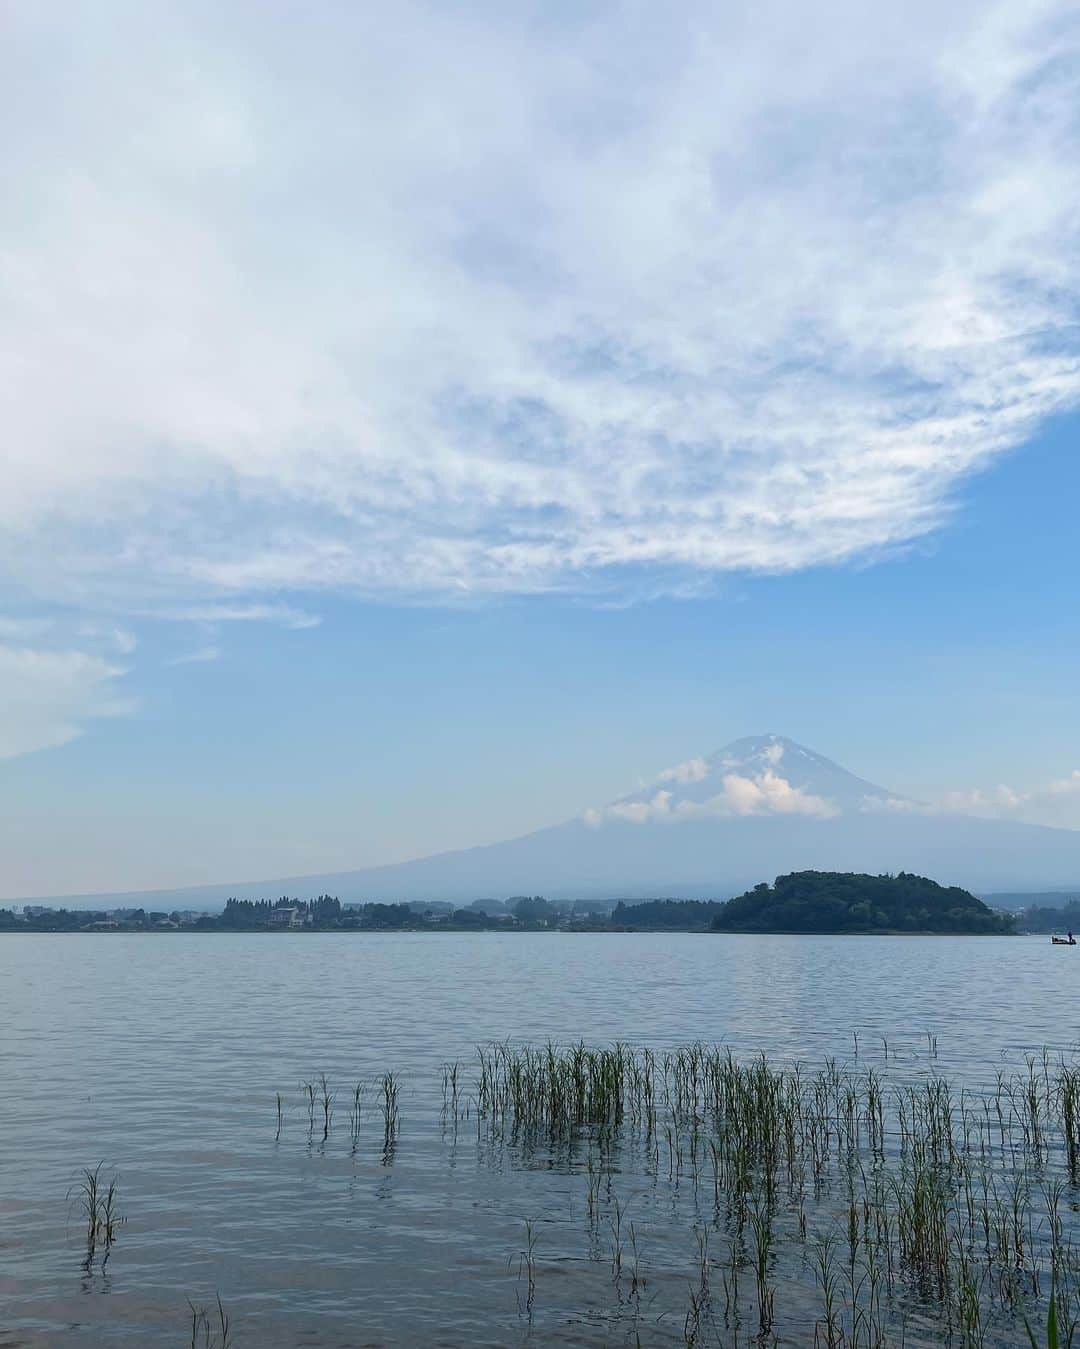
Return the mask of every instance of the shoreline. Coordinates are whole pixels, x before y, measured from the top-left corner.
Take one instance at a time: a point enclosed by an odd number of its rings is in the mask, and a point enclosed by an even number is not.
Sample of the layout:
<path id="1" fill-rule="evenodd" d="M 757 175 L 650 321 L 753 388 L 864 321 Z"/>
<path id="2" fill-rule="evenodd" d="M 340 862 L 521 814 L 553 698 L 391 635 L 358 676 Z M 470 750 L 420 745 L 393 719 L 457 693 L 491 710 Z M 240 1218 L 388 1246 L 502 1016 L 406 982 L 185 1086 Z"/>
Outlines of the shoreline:
<path id="1" fill-rule="evenodd" d="M 205 936 L 225 937 L 242 936 L 303 938 L 313 936 L 365 937 L 403 934 L 418 935 L 468 935 L 476 937 L 507 935 L 523 936 L 632 935 L 688 935 L 718 937 L 768 936 L 809 938 L 820 937 L 951 937 L 1010 938 L 1051 937 L 1051 932 L 960 932 L 929 929 L 915 930 L 887 929 L 860 931 L 821 930 L 817 931 L 769 930 L 716 931 L 709 928 L 640 927 L 500 928 L 453 927 L 449 925 L 390 928 L 323 928 L 284 930 L 264 929 L 222 929 L 187 927 L 172 929 L 120 928 L 106 930 L 89 928 L 60 929 L 20 925 L 16 928 L 0 928 L 0 937 L 32 935 L 110 937 L 120 936 L 161 937 Z"/>

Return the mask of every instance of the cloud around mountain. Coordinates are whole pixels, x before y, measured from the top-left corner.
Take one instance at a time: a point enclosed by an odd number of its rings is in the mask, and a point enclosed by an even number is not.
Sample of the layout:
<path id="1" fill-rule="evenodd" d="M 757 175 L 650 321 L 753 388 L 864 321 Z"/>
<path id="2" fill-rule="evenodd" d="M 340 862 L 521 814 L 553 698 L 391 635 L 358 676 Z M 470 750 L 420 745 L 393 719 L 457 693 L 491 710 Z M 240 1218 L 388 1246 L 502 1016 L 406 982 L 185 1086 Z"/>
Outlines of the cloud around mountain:
<path id="1" fill-rule="evenodd" d="M 838 813 L 838 807 L 826 798 L 791 782 L 778 770 L 786 745 L 779 737 L 770 737 L 756 750 L 736 758 L 727 753 L 716 765 L 704 759 L 694 759 L 660 773 L 657 782 L 676 784 L 642 796 L 620 800 L 602 809 L 586 811 L 585 822 L 597 828 L 606 818 L 634 823 L 672 822 L 713 817 L 719 818 L 761 815 L 805 815 L 824 819 Z M 685 789 L 689 784 L 696 789 L 691 795 Z"/>
<path id="2" fill-rule="evenodd" d="M 584 820 L 591 828 L 616 820 L 634 824 L 675 823 L 710 817 L 723 818 L 775 815 L 798 815 L 825 820 L 841 814 L 929 816 L 965 815 L 985 819 L 1014 819 L 1066 828 L 1077 828 L 1076 808 L 1080 803 L 1080 769 L 1025 790 L 1000 784 L 994 789 L 951 790 L 935 801 L 914 800 L 858 779 L 827 759 L 780 735 L 744 739 L 707 758 L 695 758 L 662 771 L 648 789 L 584 813 Z"/>
<path id="3" fill-rule="evenodd" d="M 591 827 L 598 827 L 608 819 L 638 824 L 671 823 L 708 818 L 733 818 L 774 815 L 797 815 L 825 819 L 837 815 L 854 797 L 864 797 L 870 787 L 804 747 L 775 734 L 741 740 L 707 759 L 695 758 L 660 772 L 652 789 L 585 812 L 584 819 Z"/>

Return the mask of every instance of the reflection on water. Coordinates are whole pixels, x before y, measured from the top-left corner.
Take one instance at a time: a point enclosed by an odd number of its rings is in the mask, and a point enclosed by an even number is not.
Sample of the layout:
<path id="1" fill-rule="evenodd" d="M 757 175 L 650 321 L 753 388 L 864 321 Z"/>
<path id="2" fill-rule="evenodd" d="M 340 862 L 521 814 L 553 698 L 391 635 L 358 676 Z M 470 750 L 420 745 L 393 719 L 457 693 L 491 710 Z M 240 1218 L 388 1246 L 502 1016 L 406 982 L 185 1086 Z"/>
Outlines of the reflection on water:
<path id="1" fill-rule="evenodd" d="M 659 1050 L 696 1042 L 725 1043 L 743 1062 L 762 1050 L 777 1061 L 837 1065 L 903 1083 L 937 1072 L 971 1088 L 992 1089 L 1000 1072 L 1022 1072 L 1027 1053 L 1069 1053 L 1077 1039 L 1074 953 L 1033 938 L 806 938 L 623 934 L 168 935 L 12 936 L 0 940 L 0 1138 L 0 1345 L 186 1344 L 189 1299 L 209 1307 L 220 1291 L 238 1345 L 600 1343 L 684 1343 L 689 1288 L 700 1267 L 700 1233 L 710 1232 L 718 1272 L 728 1229 L 717 1217 L 714 1185 L 675 1167 L 638 1133 L 602 1148 L 588 1129 L 553 1146 L 481 1124 L 475 1106 L 478 1043 L 627 1042 Z M 124 1223 L 108 1261 L 86 1261 L 80 1214 L 68 1193 L 84 1165 L 116 1177 Z M 780 1265 L 776 1332 L 784 1343 L 801 1343 L 820 1301 L 812 1270 Z M 395 1076 L 399 1122 L 388 1147 L 381 1078 Z M 459 1109 L 444 1110 L 444 1064 L 460 1060 Z M 613 1277 L 613 1225 L 623 1230 L 620 1278 Z M 331 1127 L 324 1129 L 320 1074 L 333 1095 Z M 920 1337 L 918 1307 L 909 1314 L 908 1343 Z M 358 1127 L 352 1124 L 355 1085 L 362 1084 Z"/>

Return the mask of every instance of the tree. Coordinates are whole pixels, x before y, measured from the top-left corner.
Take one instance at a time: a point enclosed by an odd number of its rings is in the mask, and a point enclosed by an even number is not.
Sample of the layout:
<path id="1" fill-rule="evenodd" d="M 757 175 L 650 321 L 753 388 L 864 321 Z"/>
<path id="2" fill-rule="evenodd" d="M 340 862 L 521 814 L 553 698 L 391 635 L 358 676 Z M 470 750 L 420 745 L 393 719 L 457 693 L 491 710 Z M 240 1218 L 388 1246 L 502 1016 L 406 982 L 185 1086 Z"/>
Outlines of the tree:
<path id="1" fill-rule="evenodd" d="M 553 907 L 541 896 L 528 897 L 524 896 L 510 900 L 508 905 L 519 922 L 527 924 L 546 925 L 554 915 Z"/>
<path id="2" fill-rule="evenodd" d="M 630 904 L 620 901 L 611 915 L 611 925 L 618 927 L 636 927 L 680 930 L 707 929 L 712 919 L 723 906 L 719 901 L 657 899 Z"/>

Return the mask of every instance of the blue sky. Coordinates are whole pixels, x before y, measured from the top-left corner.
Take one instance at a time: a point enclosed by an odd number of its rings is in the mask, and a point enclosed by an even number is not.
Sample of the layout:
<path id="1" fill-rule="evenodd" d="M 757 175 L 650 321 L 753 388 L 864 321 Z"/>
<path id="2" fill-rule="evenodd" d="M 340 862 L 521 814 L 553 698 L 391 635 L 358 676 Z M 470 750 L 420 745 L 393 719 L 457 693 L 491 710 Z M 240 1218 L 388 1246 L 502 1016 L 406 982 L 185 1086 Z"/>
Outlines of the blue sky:
<path id="1" fill-rule="evenodd" d="M 146 7 L 116 3 L 82 11 L 15 4 L 3 133 L 23 189 L 0 218 L 6 453 L 0 461 L 0 889 L 9 896 L 169 885 L 343 868 L 497 839 L 580 813 L 736 736 L 771 729 L 793 736 L 890 789 L 956 807 L 1079 827 L 1075 514 L 1077 495 L 1077 26 L 1066 5 L 913 6 L 900 17 L 837 4 L 814 18 L 783 4 L 738 16 L 690 6 L 680 27 L 642 6 L 399 8 L 392 24 L 361 7 Z"/>

